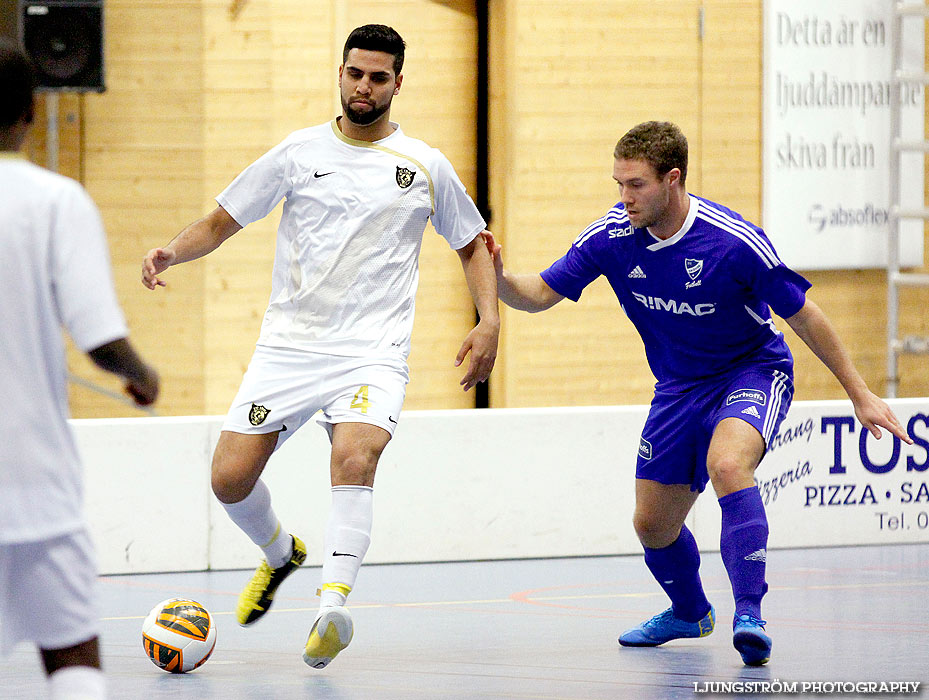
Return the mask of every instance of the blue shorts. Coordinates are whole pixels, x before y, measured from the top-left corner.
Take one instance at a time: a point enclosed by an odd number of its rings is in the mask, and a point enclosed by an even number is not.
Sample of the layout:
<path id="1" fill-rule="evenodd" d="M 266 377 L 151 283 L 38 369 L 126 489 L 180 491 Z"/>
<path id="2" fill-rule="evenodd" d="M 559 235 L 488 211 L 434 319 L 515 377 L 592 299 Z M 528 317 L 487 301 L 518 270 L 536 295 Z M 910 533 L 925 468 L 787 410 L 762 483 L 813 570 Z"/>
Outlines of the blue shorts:
<path id="1" fill-rule="evenodd" d="M 793 379 L 781 367 L 757 366 L 729 374 L 717 380 L 700 384 L 683 393 L 656 391 L 640 440 L 636 471 L 636 478 L 652 480 L 665 484 L 689 484 L 692 491 L 703 492 L 708 481 L 706 458 L 710 440 L 717 424 L 725 418 L 734 417 L 745 421 L 757 429 L 767 446 L 787 413 L 793 396 Z"/>

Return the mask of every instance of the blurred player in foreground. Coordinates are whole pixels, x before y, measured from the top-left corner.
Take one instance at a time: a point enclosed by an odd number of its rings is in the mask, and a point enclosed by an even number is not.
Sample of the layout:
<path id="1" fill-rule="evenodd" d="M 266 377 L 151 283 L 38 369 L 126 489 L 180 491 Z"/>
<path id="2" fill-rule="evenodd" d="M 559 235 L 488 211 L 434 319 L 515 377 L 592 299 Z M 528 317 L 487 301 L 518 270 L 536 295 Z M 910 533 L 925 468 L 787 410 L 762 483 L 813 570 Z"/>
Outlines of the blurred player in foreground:
<path id="1" fill-rule="evenodd" d="M 28 62 L 15 44 L 2 39 L 0 49 L 0 179 L 0 245 L 4 258 L 0 289 L 0 391 L 7 407 L 0 426 L 0 655 L 19 641 L 32 641 L 39 647 L 53 700 L 98 700 L 106 695 L 100 661 L 95 593 L 96 572 L 93 549 L 84 521 L 82 467 L 68 422 L 67 372 L 61 326 L 98 366 L 124 378 L 126 390 L 141 407 L 155 402 L 159 387 L 158 375 L 138 357 L 128 339 L 128 331 L 114 291 L 105 236 L 96 206 L 77 182 L 35 166 L 18 154 L 33 120 L 33 72 Z"/>
<path id="2" fill-rule="evenodd" d="M 722 511 L 721 554 L 731 582 L 735 603 L 732 640 L 746 665 L 766 664 L 773 646 L 761 615 L 761 600 L 768 588 L 765 579 L 768 527 L 764 506 L 752 476 L 789 408 L 793 393 L 793 359 L 781 332 L 774 325 L 770 310 L 781 316 L 839 380 L 852 402 L 859 421 L 879 439 L 882 427 L 911 444 L 890 408 L 867 388 L 825 314 L 805 295 L 811 284 L 783 264 L 763 231 L 731 210 L 685 191 L 688 151 L 686 138 L 674 124 L 648 121 L 626 132 L 615 147 L 613 177 L 619 186 L 620 201 L 579 235 L 565 255 L 539 274 L 516 275 L 504 270 L 500 247 L 489 234 L 484 237 L 494 257 L 500 299 L 513 308 L 537 313 L 568 297 L 576 302 L 586 286 L 605 275 L 625 312 L 642 337 L 649 365 L 658 383 L 641 439 L 637 458 L 634 527 L 643 546 L 647 566 L 671 600 L 672 607 L 619 636 L 622 646 L 656 646 L 674 639 L 706 636 L 715 629 L 715 612 L 704 592 L 698 571 L 701 557 L 684 519 L 709 480 L 713 485 Z"/>
<path id="3" fill-rule="evenodd" d="M 417 262 L 427 218 L 458 254 L 481 320 L 464 339 L 455 363 L 460 365 L 470 352 L 470 363 L 461 383 L 466 390 L 487 379 L 496 359 L 499 325 L 494 269 L 480 236 L 485 224 L 448 160 L 439 151 L 405 135 L 389 118 L 392 99 L 401 89 L 405 43 L 395 30 L 383 25 L 367 25 L 352 31 L 345 44 L 339 74 L 342 114 L 330 122 L 295 132 L 243 171 L 217 199 L 219 207 L 185 229 L 165 247 L 150 250 L 143 261 L 142 281 L 150 290 L 163 283 L 158 276 L 170 266 L 205 256 L 243 227 L 269 214 L 281 199 L 286 199 L 278 231 L 271 297 L 253 358 L 228 414 L 213 458 L 211 486 L 232 520 L 262 549 L 266 558 L 238 600 L 238 623 L 251 626 L 267 612 L 279 584 L 306 559 L 306 545 L 283 528 L 272 507 L 269 489 L 260 477 L 272 453 L 318 411 L 330 438 L 332 501 L 324 542 L 320 608 L 303 652 L 305 663 L 323 669 L 351 640 L 354 622 L 344 606 L 369 546 L 373 515 L 373 485 L 377 463 L 397 424 L 405 394 L 418 272 Z"/>

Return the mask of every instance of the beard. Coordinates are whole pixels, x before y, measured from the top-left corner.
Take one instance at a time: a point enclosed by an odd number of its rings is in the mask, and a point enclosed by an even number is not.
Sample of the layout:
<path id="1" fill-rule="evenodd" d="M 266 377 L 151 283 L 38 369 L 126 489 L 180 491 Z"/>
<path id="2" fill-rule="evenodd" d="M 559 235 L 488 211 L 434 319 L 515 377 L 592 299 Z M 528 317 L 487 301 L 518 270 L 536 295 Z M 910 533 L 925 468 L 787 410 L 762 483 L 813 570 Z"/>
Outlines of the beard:
<path id="1" fill-rule="evenodd" d="M 373 105 L 366 111 L 359 110 L 346 102 L 343 97 L 342 102 L 343 110 L 347 118 L 354 124 L 360 126 L 370 125 L 386 113 L 390 106 L 390 102 L 381 106 Z"/>
<path id="2" fill-rule="evenodd" d="M 644 229 L 655 225 L 658 221 L 658 217 L 652 212 L 644 212 L 640 210 L 637 213 L 638 222 L 633 224 L 635 228 Z"/>
<path id="3" fill-rule="evenodd" d="M 670 194 L 666 192 L 659 197 L 653 198 L 650 203 L 637 210 L 637 214 L 638 222 L 633 224 L 635 228 L 643 229 L 660 225 L 667 215 L 670 204 Z"/>

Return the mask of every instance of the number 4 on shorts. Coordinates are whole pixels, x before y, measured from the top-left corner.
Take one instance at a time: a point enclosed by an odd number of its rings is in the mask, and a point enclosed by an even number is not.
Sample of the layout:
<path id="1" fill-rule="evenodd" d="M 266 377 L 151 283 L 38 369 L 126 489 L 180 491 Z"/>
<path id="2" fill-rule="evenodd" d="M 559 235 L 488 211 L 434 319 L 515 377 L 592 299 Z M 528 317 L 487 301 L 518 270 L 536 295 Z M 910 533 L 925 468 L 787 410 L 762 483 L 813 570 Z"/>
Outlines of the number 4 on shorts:
<path id="1" fill-rule="evenodd" d="M 363 385 L 356 392 L 350 405 L 350 409 L 357 409 L 366 414 L 367 410 L 370 405 L 369 400 L 369 385 Z"/>

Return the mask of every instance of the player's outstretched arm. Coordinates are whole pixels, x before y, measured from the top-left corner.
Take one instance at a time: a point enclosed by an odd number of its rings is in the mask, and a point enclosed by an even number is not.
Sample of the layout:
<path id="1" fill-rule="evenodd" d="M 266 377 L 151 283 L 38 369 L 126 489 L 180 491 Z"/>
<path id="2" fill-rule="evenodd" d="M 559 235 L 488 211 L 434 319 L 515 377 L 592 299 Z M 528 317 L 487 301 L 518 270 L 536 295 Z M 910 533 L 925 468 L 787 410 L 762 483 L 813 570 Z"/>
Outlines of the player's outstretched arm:
<path id="1" fill-rule="evenodd" d="M 516 275 L 505 270 L 502 258 L 502 246 L 497 243 L 489 231 L 484 231 L 481 235 L 488 250 L 492 256 L 497 282 L 497 292 L 501 301 L 512 308 L 533 313 L 545 310 L 565 298 L 550 288 L 539 274 Z"/>
<path id="2" fill-rule="evenodd" d="M 881 436 L 879 425 L 909 444 L 913 442 L 887 404 L 869 390 L 865 382 L 854 366 L 850 356 L 825 313 L 813 302 L 807 299 L 800 311 L 785 320 L 803 341 L 837 378 L 852 401 L 857 418 L 878 440 Z"/>
<path id="3" fill-rule="evenodd" d="M 160 386 L 160 381 L 157 372 L 140 358 L 127 338 L 123 338 L 105 344 L 88 352 L 88 354 L 95 364 L 105 370 L 120 376 L 125 380 L 125 390 L 135 401 L 138 406 L 146 406 L 152 404 L 157 398 Z"/>
<path id="4" fill-rule="evenodd" d="M 498 347 L 500 323 L 495 276 L 491 258 L 482 240 L 479 236 L 458 251 L 466 279 L 480 319 L 478 323 L 467 335 L 456 357 L 455 366 L 460 366 L 469 353 L 470 359 L 467 371 L 460 383 L 466 391 L 489 378 L 495 362 Z"/>
<path id="5" fill-rule="evenodd" d="M 223 207 L 218 206 L 211 213 L 187 226 L 166 247 L 150 249 L 142 261 L 142 284 L 153 291 L 157 286 L 166 286 L 165 282 L 158 276 L 173 265 L 196 259 L 211 252 L 242 228 Z"/>

